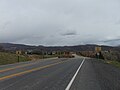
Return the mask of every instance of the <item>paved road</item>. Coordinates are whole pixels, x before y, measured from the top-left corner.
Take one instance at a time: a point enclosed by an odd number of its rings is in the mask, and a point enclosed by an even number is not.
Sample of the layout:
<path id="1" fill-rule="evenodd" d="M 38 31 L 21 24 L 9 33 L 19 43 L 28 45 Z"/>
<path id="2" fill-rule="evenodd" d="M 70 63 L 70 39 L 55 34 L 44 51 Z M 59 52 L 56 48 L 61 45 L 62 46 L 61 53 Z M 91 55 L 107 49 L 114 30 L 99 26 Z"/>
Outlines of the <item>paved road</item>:
<path id="1" fill-rule="evenodd" d="M 83 57 L 75 57 L 77 58 L 69 59 L 58 59 L 38 61 L 27 62 L 18 64 L 8 65 L 0 66 L 0 90 L 120 90 L 120 69 L 116 68 L 113 66 L 109 65 L 97 60 L 93 59 L 85 59 L 85 61 Z M 75 79 L 74 77 L 75 75 Z"/>

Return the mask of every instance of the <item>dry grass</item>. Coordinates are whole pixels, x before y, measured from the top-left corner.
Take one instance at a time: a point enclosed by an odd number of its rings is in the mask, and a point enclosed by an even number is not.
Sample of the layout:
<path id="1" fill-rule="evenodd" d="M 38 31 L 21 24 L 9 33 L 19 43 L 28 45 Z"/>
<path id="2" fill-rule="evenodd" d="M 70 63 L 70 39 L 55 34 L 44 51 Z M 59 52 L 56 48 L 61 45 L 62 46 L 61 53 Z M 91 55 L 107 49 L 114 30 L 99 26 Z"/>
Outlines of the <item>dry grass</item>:
<path id="1" fill-rule="evenodd" d="M 41 55 L 29 55 L 29 59 L 32 60 L 44 59 L 47 58 L 58 57 L 58 55 L 43 55 L 45 56 Z"/>
<path id="2" fill-rule="evenodd" d="M 10 64 L 15 63 L 17 63 L 18 61 L 18 56 L 15 54 L 10 53 L 0 52 L 0 65 Z M 39 60 L 45 58 L 49 58 L 56 57 L 59 55 L 44 55 L 44 57 L 41 55 L 27 55 L 29 56 L 20 55 L 19 62 L 22 62 L 33 60 Z"/>
<path id="3" fill-rule="evenodd" d="M 0 65 L 8 64 L 17 63 L 18 61 L 18 56 L 16 54 L 8 53 L 0 52 Z M 29 61 L 28 57 L 21 55 L 20 58 L 19 62 L 20 60 L 20 62 Z"/>
<path id="4" fill-rule="evenodd" d="M 120 62 L 116 61 L 105 61 L 109 64 L 111 64 L 115 66 L 120 68 Z"/>

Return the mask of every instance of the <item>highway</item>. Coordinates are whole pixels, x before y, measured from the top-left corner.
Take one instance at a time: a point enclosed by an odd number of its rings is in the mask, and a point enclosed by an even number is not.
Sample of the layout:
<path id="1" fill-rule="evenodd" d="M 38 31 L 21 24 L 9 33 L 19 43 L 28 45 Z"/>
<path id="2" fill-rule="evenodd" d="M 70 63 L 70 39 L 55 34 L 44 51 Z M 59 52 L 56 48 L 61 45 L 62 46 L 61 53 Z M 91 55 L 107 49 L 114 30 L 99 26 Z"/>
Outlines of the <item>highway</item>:
<path id="1" fill-rule="evenodd" d="M 7 65 L 0 66 L 0 90 L 120 90 L 120 69 L 115 67 L 111 65 L 109 65 L 99 60 L 81 57 L 78 56 L 74 58 L 63 58 L 57 59 L 59 58 L 52 59 L 33 61 Z"/>

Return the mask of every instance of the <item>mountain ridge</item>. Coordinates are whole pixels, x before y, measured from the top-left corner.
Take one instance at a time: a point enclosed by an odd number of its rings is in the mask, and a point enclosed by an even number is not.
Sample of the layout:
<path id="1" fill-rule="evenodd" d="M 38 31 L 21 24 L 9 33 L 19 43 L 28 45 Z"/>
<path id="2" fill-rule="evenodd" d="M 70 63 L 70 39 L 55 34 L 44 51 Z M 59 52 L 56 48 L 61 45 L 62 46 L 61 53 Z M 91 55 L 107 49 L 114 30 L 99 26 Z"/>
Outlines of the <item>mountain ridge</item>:
<path id="1" fill-rule="evenodd" d="M 81 45 L 69 46 L 41 46 L 43 45 L 35 46 L 27 45 L 23 44 L 19 44 L 7 43 L 0 43 L 0 45 L 6 50 L 11 51 L 22 50 L 26 50 L 24 51 L 29 50 L 36 50 L 40 51 L 38 50 L 51 51 L 76 51 L 74 52 L 79 51 L 93 51 L 96 49 L 94 48 L 100 45 L 92 44 Z M 102 49 L 105 50 L 119 50 L 120 48 L 120 46 L 116 47 L 115 46 L 111 46 L 101 45 Z"/>

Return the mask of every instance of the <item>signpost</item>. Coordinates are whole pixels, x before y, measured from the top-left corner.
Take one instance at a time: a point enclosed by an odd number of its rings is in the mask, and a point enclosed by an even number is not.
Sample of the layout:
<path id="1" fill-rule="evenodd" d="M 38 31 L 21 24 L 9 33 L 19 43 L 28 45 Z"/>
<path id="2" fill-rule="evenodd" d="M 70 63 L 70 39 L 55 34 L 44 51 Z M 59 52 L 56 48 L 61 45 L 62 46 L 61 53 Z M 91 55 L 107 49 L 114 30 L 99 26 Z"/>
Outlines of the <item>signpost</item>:
<path id="1" fill-rule="evenodd" d="M 25 55 L 29 54 L 27 53 L 29 52 L 25 52 Z"/>
<path id="2" fill-rule="evenodd" d="M 19 60 L 21 53 L 20 49 L 19 51 L 16 51 L 17 57 L 18 55 L 18 62 L 21 60 Z"/>
<path id="3" fill-rule="evenodd" d="M 101 47 L 95 47 L 95 51 L 97 52 L 101 52 Z"/>
<path id="4" fill-rule="evenodd" d="M 96 54 L 98 59 L 99 59 L 101 50 L 102 50 L 100 46 L 96 47 L 95 48 Z"/>

